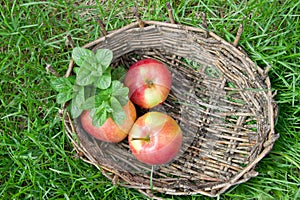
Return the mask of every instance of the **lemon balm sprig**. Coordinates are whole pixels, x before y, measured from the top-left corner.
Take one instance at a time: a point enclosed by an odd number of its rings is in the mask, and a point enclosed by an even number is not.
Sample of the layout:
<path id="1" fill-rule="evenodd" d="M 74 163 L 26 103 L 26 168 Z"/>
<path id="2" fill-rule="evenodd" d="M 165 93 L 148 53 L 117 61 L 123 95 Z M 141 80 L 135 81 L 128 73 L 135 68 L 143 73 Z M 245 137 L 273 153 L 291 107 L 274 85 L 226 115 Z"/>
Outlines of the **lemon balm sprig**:
<path id="1" fill-rule="evenodd" d="M 75 47 L 72 52 L 72 57 L 77 67 L 74 68 L 75 76 L 56 78 L 51 80 L 51 85 L 58 93 L 56 99 L 58 104 L 63 104 L 70 101 L 69 106 L 72 117 L 75 118 L 79 117 L 84 110 L 91 110 L 90 114 L 93 121 L 93 126 L 101 126 L 110 116 L 117 124 L 121 124 L 126 117 L 125 113 L 122 107 L 128 102 L 128 95 L 129 89 L 123 85 L 119 78 L 120 70 L 114 70 L 110 67 L 113 57 L 112 51 L 108 49 L 98 49 L 95 53 L 88 49 L 77 47 Z"/>

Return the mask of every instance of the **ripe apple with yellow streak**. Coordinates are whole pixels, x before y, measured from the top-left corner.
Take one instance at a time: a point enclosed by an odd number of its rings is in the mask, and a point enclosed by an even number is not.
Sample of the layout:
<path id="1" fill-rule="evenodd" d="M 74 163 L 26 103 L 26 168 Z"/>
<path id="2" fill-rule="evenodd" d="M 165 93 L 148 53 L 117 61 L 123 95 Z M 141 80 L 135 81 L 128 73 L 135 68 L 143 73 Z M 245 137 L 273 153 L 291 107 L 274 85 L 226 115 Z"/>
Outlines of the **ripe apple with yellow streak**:
<path id="1" fill-rule="evenodd" d="M 89 134 L 99 140 L 106 142 L 118 143 L 119 142 L 126 138 L 129 132 L 135 121 L 137 116 L 135 107 L 131 101 L 129 100 L 127 104 L 123 106 L 124 112 L 125 110 L 126 117 L 125 119 L 121 125 L 116 124 L 113 120 L 112 118 L 108 118 L 105 122 L 101 127 L 97 127 L 92 124 L 92 119 L 90 115 L 90 111 L 88 110 L 84 111 L 81 115 L 80 118 L 83 129 Z"/>
<path id="2" fill-rule="evenodd" d="M 163 63 L 153 59 L 149 58 L 148 59 L 144 59 L 137 62 L 132 65 L 127 72 L 125 78 L 124 83 L 129 89 L 129 97 L 132 102 L 143 108 L 149 109 L 160 104 L 166 100 L 171 88 L 171 84 L 172 80 L 171 74 L 167 66 Z"/>
<path id="3" fill-rule="evenodd" d="M 130 131 L 128 136 L 128 140 L 130 148 L 134 156 L 140 161 L 147 164 L 151 165 L 155 165 L 164 164 L 170 162 L 177 155 L 180 150 L 182 143 L 183 137 L 182 132 L 180 127 L 174 119 L 168 115 L 160 112 L 148 112 L 142 116 L 137 119 Z"/>

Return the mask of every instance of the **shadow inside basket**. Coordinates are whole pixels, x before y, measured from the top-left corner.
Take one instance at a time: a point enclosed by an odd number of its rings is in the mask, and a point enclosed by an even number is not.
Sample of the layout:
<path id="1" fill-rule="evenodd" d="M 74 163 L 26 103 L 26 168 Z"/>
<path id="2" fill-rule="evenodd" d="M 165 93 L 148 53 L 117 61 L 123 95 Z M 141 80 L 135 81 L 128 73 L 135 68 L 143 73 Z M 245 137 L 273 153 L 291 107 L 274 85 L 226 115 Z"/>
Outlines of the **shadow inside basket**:
<path id="1" fill-rule="evenodd" d="M 162 184 L 165 179 L 169 184 L 178 184 L 177 180 L 186 181 L 185 185 L 189 185 L 190 189 L 198 189 L 202 187 L 228 180 L 240 171 L 249 163 L 249 155 L 257 141 L 257 121 L 253 115 L 245 115 L 250 112 L 252 106 L 245 102 L 233 80 L 229 81 L 216 66 L 208 65 L 177 56 L 171 55 L 166 52 L 156 49 L 147 49 L 145 48 L 122 55 L 113 61 L 112 67 L 124 66 L 127 70 L 134 62 L 141 59 L 150 57 L 161 61 L 168 65 L 172 75 L 172 87 L 169 95 L 167 99 L 163 104 L 152 109 L 149 111 L 160 111 L 166 113 L 175 119 L 181 128 L 183 133 L 183 144 L 179 153 L 175 159 L 168 164 L 153 166 L 153 180 L 155 186 L 155 180 L 159 180 L 157 184 Z M 125 173 L 136 174 L 143 175 L 135 177 L 143 180 L 145 184 L 150 181 L 149 176 L 152 170 L 152 166 L 140 162 L 134 157 L 130 151 L 127 139 L 117 144 L 108 143 L 97 140 L 86 133 L 81 126 L 79 119 L 75 119 L 75 124 L 80 141 L 102 166 L 106 166 L 120 173 Z M 138 117 L 147 112 L 137 108 Z"/>

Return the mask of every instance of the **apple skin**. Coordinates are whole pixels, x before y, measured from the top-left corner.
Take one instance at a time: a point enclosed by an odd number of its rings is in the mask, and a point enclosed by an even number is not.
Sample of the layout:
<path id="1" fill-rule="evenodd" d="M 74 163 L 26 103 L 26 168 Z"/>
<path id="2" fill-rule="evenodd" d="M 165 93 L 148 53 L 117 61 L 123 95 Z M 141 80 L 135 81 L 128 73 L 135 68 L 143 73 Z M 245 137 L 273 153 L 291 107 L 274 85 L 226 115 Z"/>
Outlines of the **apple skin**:
<path id="1" fill-rule="evenodd" d="M 123 108 L 126 114 L 126 118 L 121 125 L 116 124 L 113 120 L 112 118 L 108 118 L 105 122 L 101 127 L 97 127 L 92 125 L 92 119 L 90 115 L 90 111 L 86 110 L 81 114 L 80 118 L 83 129 L 89 134 L 99 140 L 106 142 L 117 143 L 121 141 L 126 138 L 137 117 L 135 107 L 131 101 L 129 100 L 128 102 Z"/>
<path id="2" fill-rule="evenodd" d="M 124 83 L 129 89 L 129 96 L 132 102 L 143 108 L 147 109 L 152 108 L 157 105 L 158 105 L 166 100 L 171 88 L 171 84 L 172 80 L 171 74 L 167 66 L 161 62 L 150 58 L 144 59 L 137 62 L 132 65 L 127 72 L 125 78 Z"/>
<path id="3" fill-rule="evenodd" d="M 128 140 L 130 148 L 134 156 L 140 161 L 147 164 L 152 165 L 158 165 L 167 163 L 171 161 L 178 153 L 181 147 L 183 138 L 181 129 L 175 120 L 171 117 L 163 113 L 157 112 L 148 112 L 142 116 L 137 119 L 130 131 L 128 136 Z"/>

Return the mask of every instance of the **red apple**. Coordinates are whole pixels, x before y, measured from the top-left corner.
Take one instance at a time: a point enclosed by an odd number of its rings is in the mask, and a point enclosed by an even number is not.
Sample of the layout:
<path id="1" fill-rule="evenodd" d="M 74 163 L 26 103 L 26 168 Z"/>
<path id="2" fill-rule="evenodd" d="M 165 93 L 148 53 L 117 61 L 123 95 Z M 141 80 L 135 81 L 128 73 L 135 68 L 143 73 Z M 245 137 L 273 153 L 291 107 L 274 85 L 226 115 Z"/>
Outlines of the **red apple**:
<path id="1" fill-rule="evenodd" d="M 121 125 L 116 124 L 113 120 L 112 118 L 108 118 L 105 122 L 101 127 L 97 127 L 92 125 L 92 119 L 90 116 L 90 111 L 87 110 L 82 113 L 80 117 L 81 123 L 84 130 L 89 134 L 97 139 L 101 140 L 102 141 L 116 143 L 121 141 L 126 138 L 130 130 L 136 119 L 136 110 L 132 102 L 129 100 L 128 102 L 123 108 L 126 114 L 126 118 Z"/>
<path id="2" fill-rule="evenodd" d="M 156 60 L 148 58 L 150 59 L 144 59 L 137 62 L 130 66 L 125 78 L 124 83 L 129 89 L 129 96 L 132 102 L 138 105 L 143 108 L 151 108 L 165 101 L 169 93 L 171 86 L 171 80 L 172 80 L 170 71 L 166 65 Z"/>
<path id="3" fill-rule="evenodd" d="M 140 161 L 147 164 L 154 165 L 164 164 L 170 162 L 178 153 L 181 147 L 183 138 L 181 129 L 177 123 L 173 118 L 168 115 L 158 112 L 148 112 L 142 116 L 137 119 L 130 131 L 128 137 L 129 145 L 132 152 L 135 157 Z"/>

